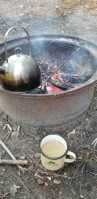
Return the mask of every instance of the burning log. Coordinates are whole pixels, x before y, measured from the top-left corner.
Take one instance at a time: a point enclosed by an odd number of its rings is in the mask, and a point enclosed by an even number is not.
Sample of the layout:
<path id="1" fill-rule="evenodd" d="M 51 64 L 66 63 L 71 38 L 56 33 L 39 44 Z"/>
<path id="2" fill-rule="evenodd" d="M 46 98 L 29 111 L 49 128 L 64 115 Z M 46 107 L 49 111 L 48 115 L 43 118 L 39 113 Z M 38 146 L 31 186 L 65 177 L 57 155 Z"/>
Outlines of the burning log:
<path id="1" fill-rule="evenodd" d="M 60 89 L 64 90 L 68 90 L 69 89 L 74 88 L 74 85 L 69 82 L 65 83 L 63 82 L 51 81 L 53 80 L 50 81 L 51 83 L 52 84 Z"/>

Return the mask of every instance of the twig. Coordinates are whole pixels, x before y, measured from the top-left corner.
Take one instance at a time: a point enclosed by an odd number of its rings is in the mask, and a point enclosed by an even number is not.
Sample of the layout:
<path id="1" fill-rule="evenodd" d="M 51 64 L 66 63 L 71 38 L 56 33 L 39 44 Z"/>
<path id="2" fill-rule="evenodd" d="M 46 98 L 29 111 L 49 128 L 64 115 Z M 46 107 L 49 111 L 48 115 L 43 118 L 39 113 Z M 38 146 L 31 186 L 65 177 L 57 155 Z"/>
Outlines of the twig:
<path id="1" fill-rule="evenodd" d="M 49 175 L 57 177 L 66 178 L 64 179 L 68 178 L 66 179 L 71 179 L 76 178 L 81 176 L 82 175 L 71 177 L 67 176 L 69 177 L 66 177 L 63 175 L 52 173 L 44 171 L 41 171 L 31 170 L 32 172 L 42 174 Z"/>
<path id="2" fill-rule="evenodd" d="M 6 124 L 6 125 L 10 131 L 12 131 L 12 127 L 8 124 Z"/>
<path id="3" fill-rule="evenodd" d="M 75 135 L 75 128 L 74 130 L 67 134 L 68 141 L 70 139 L 70 135 Z"/>
<path id="4" fill-rule="evenodd" d="M 76 140 L 78 140 L 81 146 L 84 147 L 84 146 L 78 137 L 76 137 Z"/>
<path id="5" fill-rule="evenodd" d="M 81 163 L 76 170 L 73 175 L 69 184 L 69 187 L 75 175 L 76 174 L 83 163 L 82 161 Z"/>
<path id="6" fill-rule="evenodd" d="M 24 160 L 10 160 L 0 159 L 0 165 L 3 164 L 7 164 L 10 165 L 8 164 L 13 165 L 28 165 L 28 161 Z"/>
<path id="7" fill-rule="evenodd" d="M 17 160 L 16 159 L 14 156 L 7 147 L 3 142 L 4 141 L 0 140 L 0 143 L 2 146 L 6 151 L 13 160 Z"/>
<path id="8" fill-rule="evenodd" d="M 97 190 L 96 186 L 90 193 L 91 196 L 95 191 L 96 193 Z"/>
<path id="9" fill-rule="evenodd" d="M 6 133 L 8 134 L 3 135 L 1 139 L 2 139 L 9 136 L 9 132 Z M 6 140 L 7 140 L 7 139 L 6 138 Z"/>
<path id="10" fill-rule="evenodd" d="M 80 197 L 82 196 L 82 192 L 81 189 L 82 191 L 81 186 L 82 182 L 83 172 L 85 166 L 85 162 L 82 167 L 81 172 L 80 185 Z"/>
<path id="11" fill-rule="evenodd" d="M 97 175 L 96 173 L 89 172 L 90 174 Z"/>
<path id="12" fill-rule="evenodd" d="M 95 149 L 97 144 L 97 138 L 95 139 L 94 140 L 91 145 L 92 148 Z"/>
<path id="13" fill-rule="evenodd" d="M 14 173 L 9 167 L 9 170 L 14 177 L 20 182 L 18 183 L 21 183 L 28 192 L 29 190 L 27 187 L 21 179 L 21 178 L 14 174 Z"/>
<path id="14" fill-rule="evenodd" d="M 2 195 L 0 199 L 4 198 L 10 194 L 10 192 L 7 193 L 3 195 Z"/>
<path id="15" fill-rule="evenodd" d="M 2 146 L 6 151 L 12 159 L 12 160 L 16 161 L 16 158 L 14 156 L 3 142 L 4 141 L 0 140 L 0 143 Z M 27 169 L 25 168 L 24 168 L 21 166 L 17 165 L 20 170 L 23 171 Z"/>
<path id="16" fill-rule="evenodd" d="M 6 140 L 8 140 L 12 132 L 13 131 L 9 131 L 7 135 Z"/>
<path id="17" fill-rule="evenodd" d="M 36 136 L 30 133 L 25 133 L 27 132 L 23 133 L 32 137 L 36 137 L 35 138 L 39 136 Z"/>

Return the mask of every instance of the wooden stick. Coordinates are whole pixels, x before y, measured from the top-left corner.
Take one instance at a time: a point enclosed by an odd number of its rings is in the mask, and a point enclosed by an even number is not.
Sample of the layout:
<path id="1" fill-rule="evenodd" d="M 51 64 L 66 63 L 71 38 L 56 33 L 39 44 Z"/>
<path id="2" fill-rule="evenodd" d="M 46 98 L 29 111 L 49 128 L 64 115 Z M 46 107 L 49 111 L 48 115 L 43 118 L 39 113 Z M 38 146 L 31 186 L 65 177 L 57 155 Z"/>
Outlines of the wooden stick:
<path id="1" fill-rule="evenodd" d="M 4 141 L 0 140 L 0 143 L 2 146 L 6 151 L 12 159 L 12 160 L 16 160 L 16 159 L 7 147 L 3 142 Z"/>
<path id="2" fill-rule="evenodd" d="M 28 165 L 28 161 L 24 160 L 10 160 L 0 159 L 0 164 L 4 164 L 13 165 Z"/>
<path id="3" fill-rule="evenodd" d="M 10 194 L 10 192 L 9 192 L 7 193 L 6 193 L 0 197 L 0 199 L 4 198 Z"/>
<path id="4" fill-rule="evenodd" d="M 0 143 L 2 146 L 6 151 L 12 159 L 12 160 L 16 161 L 16 158 L 14 156 L 3 142 L 4 141 L 0 140 Z M 22 167 L 22 166 L 17 165 L 18 167 L 21 171 L 25 171 L 27 169 Z"/>

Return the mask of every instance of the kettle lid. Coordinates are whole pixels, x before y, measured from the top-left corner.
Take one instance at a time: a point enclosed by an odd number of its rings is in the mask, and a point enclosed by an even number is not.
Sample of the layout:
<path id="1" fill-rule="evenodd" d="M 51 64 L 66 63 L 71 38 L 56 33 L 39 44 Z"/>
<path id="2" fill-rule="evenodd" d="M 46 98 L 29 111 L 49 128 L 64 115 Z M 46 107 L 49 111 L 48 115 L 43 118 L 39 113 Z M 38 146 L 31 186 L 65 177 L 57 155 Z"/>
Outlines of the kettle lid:
<path id="1" fill-rule="evenodd" d="M 24 59 L 25 61 L 29 58 L 28 57 L 27 55 L 20 54 L 17 54 L 13 55 L 9 57 L 8 56 L 8 61 L 9 63 L 14 62 L 22 62 Z"/>

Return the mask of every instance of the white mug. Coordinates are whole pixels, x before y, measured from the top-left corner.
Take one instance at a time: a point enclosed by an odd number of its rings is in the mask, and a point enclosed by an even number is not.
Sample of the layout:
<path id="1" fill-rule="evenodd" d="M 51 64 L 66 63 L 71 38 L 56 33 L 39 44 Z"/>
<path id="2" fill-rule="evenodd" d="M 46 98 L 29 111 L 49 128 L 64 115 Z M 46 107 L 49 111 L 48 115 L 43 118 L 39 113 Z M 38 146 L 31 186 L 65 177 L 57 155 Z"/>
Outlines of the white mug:
<path id="1" fill-rule="evenodd" d="M 52 135 L 48 135 L 43 138 L 40 143 L 41 160 L 42 165 L 46 168 L 46 169 L 54 171 L 58 170 L 63 167 L 65 162 L 70 163 L 74 162 L 76 160 L 76 156 L 73 152 L 69 151 L 68 150 L 68 145 L 65 139 L 61 136 L 57 134 L 50 134 Z M 42 147 L 44 144 L 45 143 L 49 141 L 54 141 L 52 140 L 56 141 L 54 140 L 61 142 L 64 146 L 65 151 L 64 154 L 60 155 L 62 156 L 54 157 L 49 157 L 48 155 L 44 154 L 43 150 L 42 152 Z M 66 158 L 66 155 L 70 156 L 70 159 Z"/>

